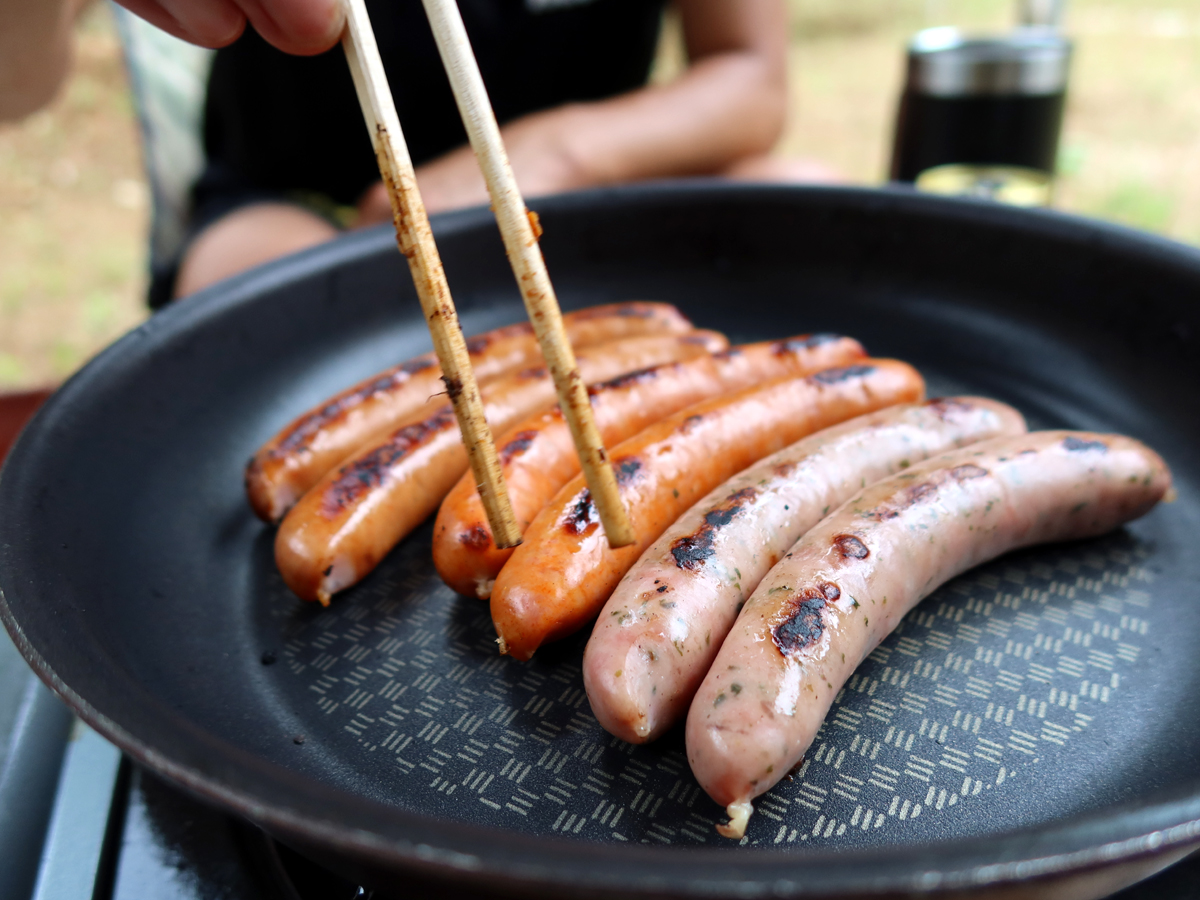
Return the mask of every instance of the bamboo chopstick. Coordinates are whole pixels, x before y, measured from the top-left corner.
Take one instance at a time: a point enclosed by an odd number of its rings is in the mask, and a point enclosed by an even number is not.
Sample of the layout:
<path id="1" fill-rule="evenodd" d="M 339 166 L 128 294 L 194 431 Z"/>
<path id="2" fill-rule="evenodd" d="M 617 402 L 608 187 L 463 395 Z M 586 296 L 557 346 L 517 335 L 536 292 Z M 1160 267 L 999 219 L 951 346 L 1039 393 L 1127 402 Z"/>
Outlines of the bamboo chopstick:
<path id="1" fill-rule="evenodd" d="M 511 169 L 492 107 L 455 0 L 422 0 L 471 143 L 482 169 L 509 259 L 553 381 L 581 463 L 582 469 L 611 547 L 631 545 L 636 539 L 617 488 L 617 482 L 595 423 L 588 395 L 563 327 L 561 314 L 538 242 L 540 227 L 525 205 Z"/>
<path id="2" fill-rule="evenodd" d="M 398 245 L 408 262 L 464 442 L 496 546 L 513 547 L 521 543 L 521 534 L 512 511 L 459 322 L 425 210 L 372 29 L 363 0 L 346 0 L 347 23 L 342 43 L 392 207 Z"/>

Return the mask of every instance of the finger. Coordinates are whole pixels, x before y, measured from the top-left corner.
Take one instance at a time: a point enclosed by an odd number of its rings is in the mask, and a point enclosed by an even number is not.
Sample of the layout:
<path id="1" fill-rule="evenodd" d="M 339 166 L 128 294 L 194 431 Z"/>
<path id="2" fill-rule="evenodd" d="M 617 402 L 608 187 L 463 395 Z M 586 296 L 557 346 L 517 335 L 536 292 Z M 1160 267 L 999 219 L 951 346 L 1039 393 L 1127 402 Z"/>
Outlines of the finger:
<path id="1" fill-rule="evenodd" d="M 301 55 L 315 55 L 329 49 L 339 41 L 344 27 L 344 9 L 340 0 L 236 0 L 253 26 L 264 39 L 284 52 Z"/>
<path id="2" fill-rule="evenodd" d="M 240 36 L 244 28 L 246 20 L 245 14 L 230 0 L 204 0 L 200 3 L 193 0 L 118 0 L 122 6 L 161 29 L 176 37 L 204 47 L 217 48 L 230 44 Z"/>

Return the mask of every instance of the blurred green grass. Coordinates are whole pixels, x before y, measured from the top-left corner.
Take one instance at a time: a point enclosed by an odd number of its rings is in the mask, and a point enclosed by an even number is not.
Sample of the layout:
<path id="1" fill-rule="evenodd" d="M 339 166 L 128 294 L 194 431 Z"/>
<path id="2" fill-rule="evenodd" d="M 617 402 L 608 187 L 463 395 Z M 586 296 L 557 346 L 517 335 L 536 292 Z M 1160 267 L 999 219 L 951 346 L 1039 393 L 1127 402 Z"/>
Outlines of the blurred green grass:
<path id="1" fill-rule="evenodd" d="M 1176 209 L 1176 198 L 1147 183 L 1138 181 L 1128 181 L 1117 186 L 1101 199 L 1093 211 L 1095 215 L 1137 228 L 1159 232 L 1166 230 L 1174 218 Z"/>

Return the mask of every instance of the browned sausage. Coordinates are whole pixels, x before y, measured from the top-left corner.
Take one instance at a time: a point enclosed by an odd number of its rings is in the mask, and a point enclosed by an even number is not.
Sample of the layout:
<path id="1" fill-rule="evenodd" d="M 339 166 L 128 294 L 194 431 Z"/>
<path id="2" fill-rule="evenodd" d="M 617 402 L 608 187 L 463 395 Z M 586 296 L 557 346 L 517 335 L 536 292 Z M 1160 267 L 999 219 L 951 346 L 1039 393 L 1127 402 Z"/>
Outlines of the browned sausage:
<path id="1" fill-rule="evenodd" d="M 693 403 L 783 376 L 805 374 L 865 357 L 861 344 L 851 338 L 822 334 L 748 345 L 713 356 L 669 364 L 625 375 L 588 388 L 596 424 L 607 446 L 623 441 L 653 423 Z M 580 471 L 578 458 L 560 409 L 556 407 L 519 423 L 496 443 L 513 513 L 522 532 L 565 483 Z M 433 560 L 442 579 L 456 591 L 488 599 L 494 579 L 513 551 L 495 547 L 473 476 L 468 471 L 443 501 L 434 527 Z"/>
<path id="2" fill-rule="evenodd" d="M 866 487 L 810 530 L 762 580 L 737 619 L 694 698 L 688 714 L 686 736 L 688 760 L 701 786 L 730 813 L 731 823 L 717 828 L 728 837 L 741 838 L 752 809 L 751 802 L 786 774 L 809 746 L 839 690 L 858 665 L 918 602 L 955 575 L 1018 547 L 1096 536 L 1147 512 L 1169 490 L 1170 473 L 1160 457 L 1139 442 L 1123 436 L 1059 431 L 998 438 L 943 455 Z"/>
<path id="3" fill-rule="evenodd" d="M 281 523 L 275 545 L 276 561 L 286 583 L 300 598 L 328 603 L 331 595 L 355 583 L 372 570 L 389 550 L 430 514 L 469 465 L 452 407 L 446 402 L 432 413 L 404 424 L 382 442 L 366 448 L 329 473 L 292 508 Z M 691 358 L 727 347 L 723 335 L 699 331 L 681 335 L 633 338 L 594 346 L 576 357 L 585 382 L 606 379 L 628 370 L 675 359 Z M 481 389 L 487 421 L 495 429 L 503 429 L 554 402 L 554 385 L 542 367 L 500 378 Z"/>
<path id="4" fill-rule="evenodd" d="M 527 660 L 542 643 L 571 634 L 595 616 L 620 579 L 642 553 L 673 521 L 711 489 L 758 459 L 820 429 L 873 410 L 923 398 L 924 382 L 913 367 L 895 360 L 867 360 L 860 364 L 827 370 L 805 377 L 783 379 L 694 405 L 650 427 L 610 450 L 621 492 L 638 540 L 617 550 L 610 547 L 581 476 L 569 482 L 531 524 L 523 541 L 496 578 L 490 608 L 502 651 Z"/>
<path id="5" fill-rule="evenodd" d="M 430 352 L 360 382 L 295 419 L 260 448 L 247 466 L 245 477 L 247 496 L 256 514 L 266 521 L 278 521 L 292 504 L 324 474 L 361 447 L 375 441 L 426 406 L 427 412 L 440 405 L 444 388 L 436 357 Z M 569 341 L 578 348 L 634 336 L 685 333 L 693 326 L 674 306 L 660 303 L 632 302 L 594 307 L 563 315 Z M 468 353 L 477 379 L 482 382 L 519 368 L 542 364 L 540 352 L 529 322 L 523 322 L 488 332 L 467 340 Z"/>

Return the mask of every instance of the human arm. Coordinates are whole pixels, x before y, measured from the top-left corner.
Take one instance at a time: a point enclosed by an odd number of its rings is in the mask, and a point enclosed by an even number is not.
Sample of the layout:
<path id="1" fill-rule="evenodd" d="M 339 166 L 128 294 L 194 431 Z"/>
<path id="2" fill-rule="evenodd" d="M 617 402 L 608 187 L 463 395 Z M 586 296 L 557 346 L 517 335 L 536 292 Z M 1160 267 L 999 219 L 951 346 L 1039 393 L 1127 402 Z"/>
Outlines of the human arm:
<path id="1" fill-rule="evenodd" d="M 51 100 L 59 88 L 70 66 L 72 42 L 71 28 L 84 0 L 10 0 L 0 5 L 0 121 L 16 120 L 30 114 Z"/>
<path id="2" fill-rule="evenodd" d="M 681 20 L 689 64 L 683 75 L 665 85 L 651 86 L 599 103 L 564 108 L 563 114 L 568 120 L 562 139 L 564 155 L 572 162 L 578 178 L 593 184 L 608 184 L 657 177 L 718 172 L 742 158 L 768 152 L 782 132 L 786 105 L 787 18 L 783 0 L 674 0 Z"/>
<path id="3" fill-rule="evenodd" d="M 670 84 L 649 86 L 610 99 L 587 103 L 572 103 L 517 119 L 501 129 L 513 169 L 523 192 L 529 196 L 648 178 L 721 172 L 742 159 L 767 152 L 782 131 L 786 100 L 786 16 L 782 0 L 677 0 L 690 62 L 686 71 Z M 418 168 L 418 183 L 430 212 L 486 202 L 486 188 L 469 147 L 464 146 Z M 379 184 L 365 195 L 359 209 L 364 225 L 391 217 L 385 193 Z"/>

